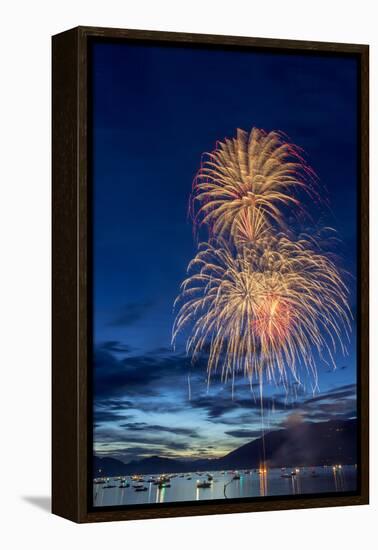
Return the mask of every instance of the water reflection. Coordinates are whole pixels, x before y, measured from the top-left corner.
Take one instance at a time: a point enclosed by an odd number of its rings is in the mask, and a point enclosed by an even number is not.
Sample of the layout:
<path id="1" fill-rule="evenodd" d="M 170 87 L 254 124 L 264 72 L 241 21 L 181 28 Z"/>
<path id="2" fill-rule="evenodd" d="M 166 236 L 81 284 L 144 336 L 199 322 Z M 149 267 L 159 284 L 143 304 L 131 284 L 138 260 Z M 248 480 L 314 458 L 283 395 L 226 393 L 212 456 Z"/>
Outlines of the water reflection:
<path id="1" fill-rule="evenodd" d="M 337 465 L 332 467 L 332 470 L 334 479 L 335 487 L 335 491 L 345 491 L 345 481 L 344 477 L 343 466 L 341 465 Z"/>
<path id="2" fill-rule="evenodd" d="M 165 501 L 166 487 L 164 486 L 159 486 L 157 492 L 157 502 L 162 503 Z"/>
<path id="3" fill-rule="evenodd" d="M 268 471 L 265 464 L 263 462 L 262 466 L 261 464 L 259 469 L 260 483 L 260 496 L 267 496 L 268 494 Z"/>
<path id="4" fill-rule="evenodd" d="M 296 474 L 291 476 L 292 492 L 292 494 L 301 494 L 302 490 L 301 489 L 301 477 L 296 472 Z"/>
<path id="5" fill-rule="evenodd" d="M 349 466 L 342 465 L 307 468 L 269 468 L 263 462 L 257 470 L 230 471 L 221 472 L 217 471 L 200 474 L 167 474 L 163 484 L 160 475 L 151 476 L 150 480 L 139 479 L 139 490 L 137 491 L 133 481 L 127 476 L 120 482 L 115 478 L 105 479 L 93 485 L 93 506 L 108 506 L 134 504 L 156 503 L 206 500 L 287 495 L 296 495 L 327 492 L 338 492 L 351 491 L 356 489 L 357 470 L 355 465 Z M 196 486 L 199 479 L 201 486 Z"/>

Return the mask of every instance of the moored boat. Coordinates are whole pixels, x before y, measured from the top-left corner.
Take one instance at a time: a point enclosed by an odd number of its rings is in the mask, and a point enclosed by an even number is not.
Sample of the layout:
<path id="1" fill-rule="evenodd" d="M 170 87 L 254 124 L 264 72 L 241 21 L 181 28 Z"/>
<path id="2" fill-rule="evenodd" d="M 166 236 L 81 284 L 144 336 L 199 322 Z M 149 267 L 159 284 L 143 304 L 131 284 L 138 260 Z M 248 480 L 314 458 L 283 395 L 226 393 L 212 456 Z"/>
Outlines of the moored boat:
<path id="1" fill-rule="evenodd" d="M 203 480 L 203 481 L 198 480 L 197 483 L 197 488 L 209 488 L 211 487 L 211 483 L 212 482 Z"/>

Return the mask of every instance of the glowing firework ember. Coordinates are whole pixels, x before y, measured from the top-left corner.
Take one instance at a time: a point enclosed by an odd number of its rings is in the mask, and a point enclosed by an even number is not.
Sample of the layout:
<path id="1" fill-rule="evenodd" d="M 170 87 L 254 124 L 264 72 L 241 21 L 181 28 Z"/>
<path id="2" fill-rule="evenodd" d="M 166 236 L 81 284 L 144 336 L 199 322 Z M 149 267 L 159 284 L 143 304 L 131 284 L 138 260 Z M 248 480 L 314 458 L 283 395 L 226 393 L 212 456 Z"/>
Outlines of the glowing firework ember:
<path id="1" fill-rule="evenodd" d="M 317 196 L 313 187 L 315 173 L 306 163 L 299 148 L 286 140 L 284 134 L 275 131 L 267 132 L 255 128 L 249 133 L 238 129 L 236 138 L 226 139 L 218 144 L 214 151 L 206 155 L 201 167 L 194 181 L 191 203 L 196 225 L 208 225 L 212 238 L 232 236 L 235 242 L 252 242 L 273 225 L 278 226 L 282 230 L 285 226 L 283 214 L 283 208 L 292 207 L 296 214 L 304 213 L 304 209 L 296 195 L 301 190 L 315 198 Z"/>
<path id="2" fill-rule="evenodd" d="M 339 272 L 331 258 L 317 250 L 315 242 L 305 238 L 295 241 L 284 235 L 274 236 L 270 234 L 254 242 L 253 246 L 236 247 L 223 239 L 200 244 L 198 253 L 188 266 L 189 276 L 182 284 L 181 294 L 175 302 L 179 307 L 173 330 L 173 341 L 179 332 L 188 329 L 187 351 L 195 359 L 203 354 L 208 357 L 207 367 L 209 378 L 213 372 L 220 370 L 223 381 L 240 371 L 251 380 L 256 379 L 262 384 L 264 380 L 287 384 L 289 375 L 300 382 L 300 367 L 308 370 L 316 384 L 317 373 L 315 361 L 317 357 L 333 362 L 332 356 L 338 344 L 344 353 L 343 336 L 350 333 L 350 312 L 347 299 L 348 292 Z"/>

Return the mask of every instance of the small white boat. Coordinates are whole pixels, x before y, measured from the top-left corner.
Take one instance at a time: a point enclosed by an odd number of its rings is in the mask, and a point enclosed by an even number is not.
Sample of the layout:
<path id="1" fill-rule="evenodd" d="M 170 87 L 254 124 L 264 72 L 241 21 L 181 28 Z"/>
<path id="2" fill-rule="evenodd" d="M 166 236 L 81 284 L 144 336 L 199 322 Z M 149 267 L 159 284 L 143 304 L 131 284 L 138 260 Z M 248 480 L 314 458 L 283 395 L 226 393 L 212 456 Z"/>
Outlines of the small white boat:
<path id="1" fill-rule="evenodd" d="M 143 477 L 139 475 L 132 475 L 131 478 L 132 481 L 136 482 L 143 483 L 144 481 Z"/>
<path id="2" fill-rule="evenodd" d="M 103 478 L 95 478 L 93 481 L 94 484 L 105 484 L 106 482 L 107 481 Z"/>
<path id="3" fill-rule="evenodd" d="M 164 489 L 166 488 L 170 488 L 171 486 L 171 484 L 167 482 L 163 482 L 158 485 L 158 490 Z"/>
<path id="4" fill-rule="evenodd" d="M 197 483 L 197 488 L 209 488 L 211 487 L 211 483 L 212 482 L 203 480 L 203 481 L 198 480 Z"/>

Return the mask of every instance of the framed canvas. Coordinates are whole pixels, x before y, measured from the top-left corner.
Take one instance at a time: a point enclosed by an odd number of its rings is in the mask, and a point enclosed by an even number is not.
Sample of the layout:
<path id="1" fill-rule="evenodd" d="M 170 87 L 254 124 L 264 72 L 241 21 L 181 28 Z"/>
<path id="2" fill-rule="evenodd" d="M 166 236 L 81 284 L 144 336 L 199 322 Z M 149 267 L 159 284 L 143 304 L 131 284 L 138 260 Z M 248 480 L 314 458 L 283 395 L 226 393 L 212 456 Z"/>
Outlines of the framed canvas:
<path id="1" fill-rule="evenodd" d="M 78 522 L 86 522 L 368 504 L 368 46 L 358 45 L 80 27 L 53 36 L 53 344 L 52 491 L 53 513 Z"/>

